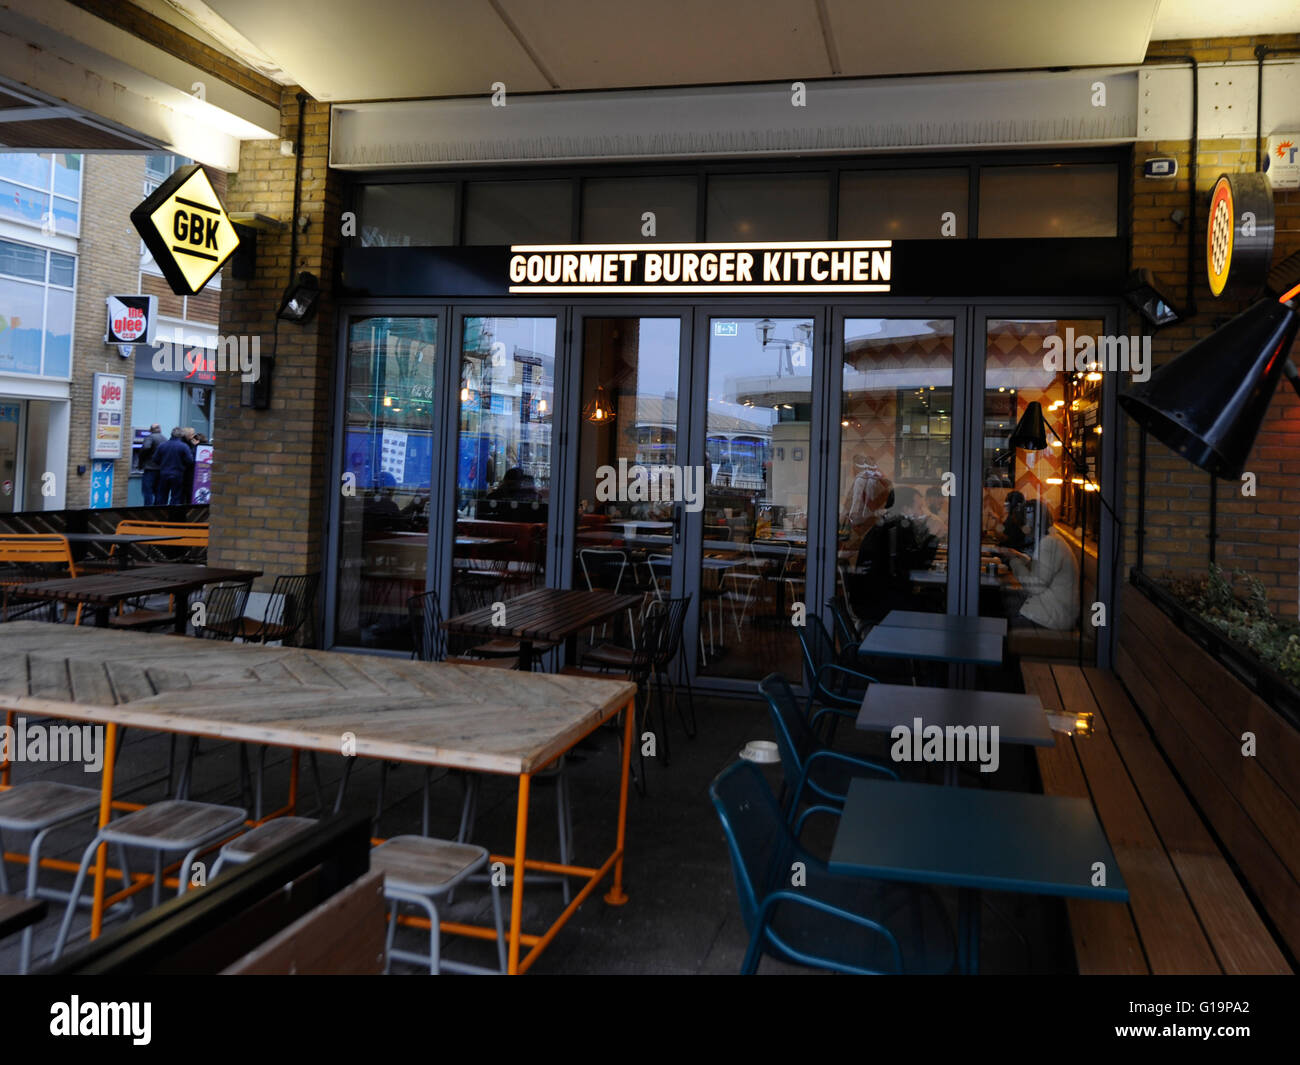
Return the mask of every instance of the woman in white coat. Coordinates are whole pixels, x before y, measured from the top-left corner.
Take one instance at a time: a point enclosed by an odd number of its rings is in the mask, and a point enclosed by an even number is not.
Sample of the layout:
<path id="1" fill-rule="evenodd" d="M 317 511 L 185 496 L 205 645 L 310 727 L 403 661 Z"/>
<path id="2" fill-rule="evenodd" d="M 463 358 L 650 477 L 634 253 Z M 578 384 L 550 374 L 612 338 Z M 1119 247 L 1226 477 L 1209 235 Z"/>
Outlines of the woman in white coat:
<path id="1" fill-rule="evenodd" d="M 1011 628 L 1073 629 L 1078 619 L 1078 563 L 1071 545 L 1055 530 L 1050 508 L 1040 500 L 1032 500 L 1024 505 L 1026 548 L 1024 552 L 1009 548 L 999 548 L 998 553 L 1004 556 L 1026 595 L 1017 613 L 1009 622 Z"/>

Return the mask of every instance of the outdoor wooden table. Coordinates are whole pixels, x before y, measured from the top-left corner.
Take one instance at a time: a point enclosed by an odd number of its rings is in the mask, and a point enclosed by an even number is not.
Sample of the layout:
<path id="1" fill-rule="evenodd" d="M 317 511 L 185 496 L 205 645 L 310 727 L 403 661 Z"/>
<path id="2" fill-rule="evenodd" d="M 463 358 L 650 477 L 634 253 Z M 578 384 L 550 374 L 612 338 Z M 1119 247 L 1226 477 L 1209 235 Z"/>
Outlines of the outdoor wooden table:
<path id="1" fill-rule="evenodd" d="M 856 723 L 857 728 L 867 731 L 890 733 L 898 726 L 914 729 L 919 718 L 922 728 L 934 725 L 941 729 L 998 726 L 998 743 L 1054 747 L 1055 739 L 1045 709 L 1037 696 L 991 691 L 982 691 L 873 683 L 866 690 Z M 958 764 L 944 761 L 944 784 L 958 784 Z"/>
<path id="2" fill-rule="evenodd" d="M 978 969 L 979 909 L 978 891 L 987 889 L 1119 902 L 1128 902 L 1128 889 L 1089 799 L 990 790 L 945 788 L 933 785 L 857 778 L 851 782 L 828 861 L 831 871 L 881 879 L 958 887 L 959 891 L 958 968 L 969 973 Z M 1104 883 L 1098 884 L 1098 862 L 1104 873 Z"/>
<path id="3" fill-rule="evenodd" d="M 503 602 L 504 619 L 492 604 L 444 621 L 444 628 L 449 633 L 490 638 L 511 638 L 520 641 L 519 670 L 530 671 L 534 644 L 566 642 L 567 662 L 576 663 L 576 639 L 578 634 L 601 622 L 640 605 L 642 598 L 639 594 L 618 594 L 601 590 L 592 591 L 549 589 L 537 589 Z"/>
<path id="4" fill-rule="evenodd" d="M 175 631 L 183 636 L 189 619 L 188 599 L 191 592 L 208 584 L 224 581 L 251 581 L 262 575 L 262 571 L 231 569 L 188 564 L 161 564 L 133 568 L 126 571 L 44 581 L 22 585 L 22 597 L 88 605 L 94 610 L 98 627 L 107 627 L 110 609 L 126 599 L 167 594 L 175 597 Z"/>
<path id="5" fill-rule="evenodd" d="M 604 901 L 615 906 L 626 902 L 622 884 L 630 758 L 634 737 L 636 687 L 629 682 L 560 675 L 505 672 L 461 665 L 247 644 L 235 644 L 30 622 L 0 625 L 0 710 L 105 724 L 100 825 L 107 824 L 112 809 L 138 809 L 139 805 L 113 801 L 114 763 L 118 726 L 286 747 L 293 751 L 288 805 L 263 819 L 296 812 L 297 753 L 305 750 L 445 767 L 519 778 L 514 853 L 491 857 L 513 867 L 507 971 L 525 972 L 610 871 L 614 877 Z M 597 868 L 526 858 L 531 778 L 621 711 L 625 711 L 615 846 Z M 521 929 L 525 870 L 580 878 L 586 882 L 547 930 L 533 935 Z M 105 908 L 150 885 L 151 876 L 134 873 L 135 883 L 105 898 L 106 879 L 121 872 L 107 868 L 106 849 L 101 847 L 96 864 L 91 936 L 99 936 Z M 442 922 L 445 933 L 495 939 L 494 927 Z M 427 929 L 428 920 L 411 917 L 402 922 Z"/>
<path id="6" fill-rule="evenodd" d="M 103 544 L 111 546 L 128 548 L 143 543 L 160 543 L 183 538 L 177 535 L 124 534 L 88 532 L 84 533 L 60 533 L 70 543 L 80 543 Z M 120 569 L 127 569 L 131 553 L 125 549 L 116 553 L 116 557 Z"/>

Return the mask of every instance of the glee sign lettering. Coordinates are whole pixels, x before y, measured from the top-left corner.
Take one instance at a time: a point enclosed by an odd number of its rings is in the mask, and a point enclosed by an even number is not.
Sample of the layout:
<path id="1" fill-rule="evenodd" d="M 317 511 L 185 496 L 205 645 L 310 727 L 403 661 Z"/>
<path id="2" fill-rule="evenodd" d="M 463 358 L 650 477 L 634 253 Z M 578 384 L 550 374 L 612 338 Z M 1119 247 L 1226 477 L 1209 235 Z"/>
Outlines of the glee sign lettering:
<path id="1" fill-rule="evenodd" d="M 239 246 L 239 240 L 234 227 L 202 167 L 196 163 L 180 168 L 132 212 L 130 217 L 173 291 L 181 295 L 193 295 L 200 291 Z"/>
<path id="2" fill-rule="evenodd" d="M 561 292 L 620 293 L 692 292 L 737 293 L 890 292 L 893 269 L 892 241 L 856 241 L 626 245 L 512 245 L 509 272 L 510 293 L 554 293 Z"/>

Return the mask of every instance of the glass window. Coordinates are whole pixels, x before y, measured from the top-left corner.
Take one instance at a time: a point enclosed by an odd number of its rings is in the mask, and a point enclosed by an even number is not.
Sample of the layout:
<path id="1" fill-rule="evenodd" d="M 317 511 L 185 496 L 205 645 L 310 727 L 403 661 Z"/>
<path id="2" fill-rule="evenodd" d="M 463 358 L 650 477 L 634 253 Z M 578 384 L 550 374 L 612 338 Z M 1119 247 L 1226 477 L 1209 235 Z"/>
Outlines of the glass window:
<path id="1" fill-rule="evenodd" d="M 1104 237 L 1117 235 L 1118 195 L 1118 168 L 1113 164 L 1056 164 L 980 168 L 979 237 L 984 238 Z"/>
<path id="2" fill-rule="evenodd" d="M 43 300 L 44 290 L 42 286 L 0 277 L 0 372 L 40 374 L 43 332 Z"/>
<path id="3" fill-rule="evenodd" d="M 589 242 L 624 243 L 663 241 L 688 242 L 696 240 L 696 225 L 698 186 L 696 178 L 686 176 L 658 178 L 611 178 L 589 179 L 583 184 L 582 241 Z M 648 212 L 653 213 L 654 233 L 650 235 L 643 232 L 649 221 L 643 217 Z"/>
<path id="4" fill-rule="evenodd" d="M 1055 639 L 1063 657 L 1076 653 L 1082 624 L 1084 655 L 1094 654 L 1096 636 L 1089 621 L 1090 604 L 1097 600 L 1097 550 L 1100 515 L 1097 481 L 1099 467 L 1101 371 L 1061 372 L 1045 368 L 1044 355 L 1050 345 L 1075 344 L 1102 334 L 1103 322 L 1095 320 L 990 320 L 987 325 L 983 439 L 983 489 L 980 571 L 980 614 L 1007 617 L 1012 627 L 1034 628 L 1039 642 Z M 1010 448 L 1009 436 L 1031 403 L 1039 403 L 1048 426 L 1046 447 L 1038 452 Z"/>
<path id="5" fill-rule="evenodd" d="M 50 182 L 50 156 L 41 154 L 29 153 L 0 153 L 0 178 L 7 178 L 40 189 L 48 189 Z"/>
<path id="6" fill-rule="evenodd" d="M 848 172 L 841 175 L 838 215 L 839 239 L 933 239 L 950 236 L 966 238 L 968 226 L 968 175 L 965 169 L 921 169 Z"/>
<path id="7" fill-rule="evenodd" d="M 80 199 L 82 156 L 78 154 L 58 153 L 53 156 L 53 190 L 56 194 L 76 200 Z"/>
<path id="8" fill-rule="evenodd" d="M 356 242 L 361 246 L 418 246 L 449 245 L 455 243 L 455 184 L 450 182 L 424 184 L 370 184 L 359 186 L 357 192 L 358 229 Z"/>
<path id="9" fill-rule="evenodd" d="M 800 646 L 791 619 L 792 603 L 804 601 L 807 564 L 809 486 L 813 461 L 811 442 L 812 360 L 815 327 L 812 318 L 741 318 L 711 318 L 709 333 L 704 506 L 704 554 L 699 561 L 702 595 L 700 616 L 705 645 L 701 650 L 701 675 L 758 679 L 777 669 L 793 679 L 801 676 Z M 719 641 L 727 643 L 725 653 L 719 653 Z"/>
<path id="10" fill-rule="evenodd" d="M 201 433 L 211 442 L 212 438 L 212 399 L 213 389 L 205 386 L 181 385 L 182 410 L 181 415 L 182 425 L 190 427 Z"/>
<path id="11" fill-rule="evenodd" d="M 72 343 L 73 297 L 72 291 L 50 288 L 46 292 L 46 313 L 44 334 L 45 344 L 44 375 L 54 377 L 69 377 Z"/>
<path id="12" fill-rule="evenodd" d="M 711 176 L 708 180 L 706 226 L 707 240 L 711 242 L 740 241 L 814 240 L 828 238 L 829 178 L 824 174 L 772 174 Z"/>
<path id="13" fill-rule="evenodd" d="M 456 479 L 456 560 L 451 580 L 453 614 L 516 596 L 544 584 L 552 463 L 552 421 L 554 406 L 556 320 L 552 317 L 470 317 L 465 318 L 459 369 L 459 440 Z"/>
<path id="14" fill-rule="evenodd" d="M 335 640 L 345 645 L 410 651 L 406 599 L 425 590 L 428 529 L 434 442 L 434 396 L 439 322 L 436 318 L 369 317 L 352 320 L 349 326 L 345 390 L 342 470 L 354 478 L 354 494 L 342 496 Z"/>
<path id="15" fill-rule="evenodd" d="M 179 160 L 176 155 L 151 153 L 146 156 L 145 168 L 146 176 L 160 183 L 164 180 L 176 169 Z"/>
<path id="16" fill-rule="evenodd" d="M 873 624 L 894 608 L 944 613 L 947 609 L 949 500 L 943 493 L 944 474 L 952 469 L 954 332 L 953 319 L 860 319 L 845 320 L 838 475 L 839 527 L 836 591 L 857 618 Z"/>
<path id="17" fill-rule="evenodd" d="M 23 403 L 7 400 L 0 403 L 0 475 L 6 483 L 4 491 L 0 491 L 0 513 L 9 513 L 23 509 L 20 495 L 22 471 L 18 463 L 20 441 L 22 437 L 22 423 Z"/>
<path id="18" fill-rule="evenodd" d="M 35 191 L 8 181 L 0 181 L 0 215 L 39 226 L 44 220 L 49 208 L 50 197 L 45 193 Z"/>
<path id="19" fill-rule="evenodd" d="M 502 181 L 468 182 L 465 187 L 465 243 L 469 245 L 507 245 L 517 243 L 567 243 L 572 239 L 573 185 L 568 180 L 545 180 L 541 181 Z"/>
<path id="20" fill-rule="evenodd" d="M 52 201 L 53 205 L 54 225 L 57 232 L 68 234 L 76 234 L 78 221 L 78 202 L 63 197 L 55 196 Z"/>
<path id="21" fill-rule="evenodd" d="M 43 249 L 7 241 L 0 241 L 0 273 L 28 280 L 41 282 L 45 282 L 46 253 Z"/>
<path id="22" fill-rule="evenodd" d="M 67 287 L 72 287 L 74 283 L 76 258 L 72 256 L 55 252 L 50 252 L 49 279 L 50 284 Z"/>

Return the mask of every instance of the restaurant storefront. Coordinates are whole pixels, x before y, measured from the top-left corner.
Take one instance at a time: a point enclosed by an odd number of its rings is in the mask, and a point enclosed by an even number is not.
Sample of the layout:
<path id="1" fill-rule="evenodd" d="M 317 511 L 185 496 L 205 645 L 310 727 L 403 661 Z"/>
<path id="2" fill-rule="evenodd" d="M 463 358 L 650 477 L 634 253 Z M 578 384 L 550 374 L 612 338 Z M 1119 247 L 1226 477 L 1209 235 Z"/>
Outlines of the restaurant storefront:
<path id="1" fill-rule="evenodd" d="M 357 228 L 343 255 L 333 464 L 340 491 L 329 519 L 325 634 L 329 645 L 408 653 L 407 597 L 437 588 L 446 616 L 537 587 L 600 587 L 692 598 L 683 658 L 700 685 L 730 687 L 776 670 L 801 675 L 797 622 L 835 597 L 860 620 L 873 621 L 893 607 L 1016 617 L 1030 594 L 1016 560 L 994 548 L 1020 548 L 1025 503 L 1043 504 L 1071 569 L 1039 605 L 1052 607 L 1034 637 L 1067 658 L 1107 656 L 1102 626 L 1112 591 L 1097 560 L 1115 550 L 1115 528 L 1099 497 L 1114 494 L 1114 395 L 1131 368 L 1096 358 L 1079 342 L 1121 335 L 1127 262 L 1128 152 L 1092 150 L 775 163 L 411 175 L 359 174 L 348 193 Z M 1008 448 L 1009 434 L 1032 402 L 1040 403 L 1055 437 L 1040 452 Z"/>

